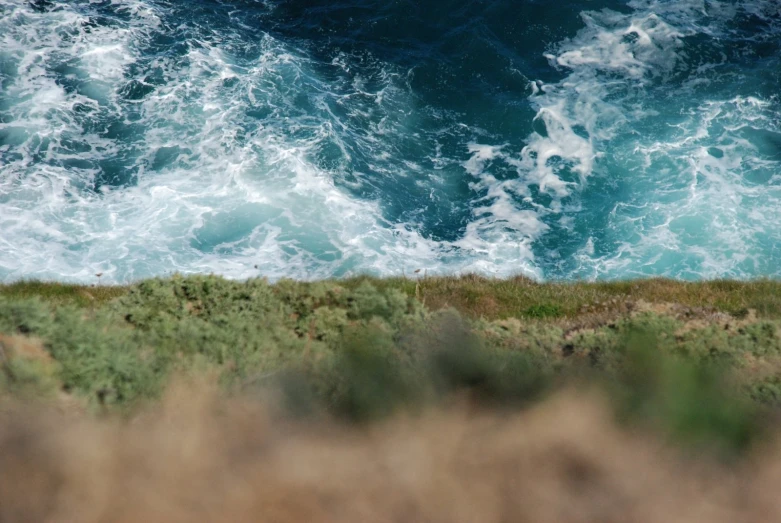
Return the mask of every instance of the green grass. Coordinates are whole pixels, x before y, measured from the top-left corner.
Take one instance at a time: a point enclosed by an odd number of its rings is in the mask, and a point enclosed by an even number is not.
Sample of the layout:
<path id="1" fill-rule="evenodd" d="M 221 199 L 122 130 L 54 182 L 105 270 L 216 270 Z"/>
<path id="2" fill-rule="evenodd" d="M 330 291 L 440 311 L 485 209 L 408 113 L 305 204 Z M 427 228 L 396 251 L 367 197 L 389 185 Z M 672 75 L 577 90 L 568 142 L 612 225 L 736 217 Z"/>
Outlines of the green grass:
<path id="1" fill-rule="evenodd" d="M 761 318 L 781 318 L 781 280 L 759 280 L 744 282 L 721 280 L 698 282 L 687 282 L 665 279 L 652 279 L 588 283 L 538 283 L 526 278 L 494 279 L 468 275 L 460 277 L 438 277 L 415 280 L 396 278 L 377 280 L 369 278 L 358 278 L 342 281 L 342 285 L 351 287 L 367 279 L 379 288 L 399 289 L 409 296 L 418 295 L 432 309 L 453 307 L 469 317 L 490 319 L 519 318 L 528 316 L 533 307 L 556 308 L 557 314 L 548 316 L 574 318 L 582 315 L 585 308 L 591 307 L 593 312 L 621 312 L 621 305 L 628 301 L 642 300 L 654 303 L 674 303 L 695 309 L 711 308 L 735 315 L 745 314 L 748 309 L 754 309 Z"/>
<path id="2" fill-rule="evenodd" d="M 89 307 L 100 306 L 128 292 L 129 286 L 90 285 L 91 286 L 35 281 L 30 281 L 21 281 L 10 284 L 0 285 L 0 296 L 13 299 L 38 298 L 53 306 L 66 305 L 75 305 L 81 307 Z"/>
<path id="3" fill-rule="evenodd" d="M 712 309 L 740 317 L 752 308 L 760 318 L 781 319 L 781 281 L 765 279 L 745 282 L 722 280 L 687 282 L 659 278 L 610 282 L 582 283 L 538 283 L 526 278 L 495 279 L 472 275 L 458 277 L 378 278 L 363 276 L 327 282 L 348 289 L 356 289 L 365 282 L 382 291 L 393 289 L 420 300 L 430 309 L 454 308 L 469 318 L 499 319 L 528 317 L 573 319 L 588 314 L 618 314 L 623 313 L 627 302 L 673 303 L 697 311 Z M 0 285 L 0 296 L 15 298 L 38 297 L 53 305 L 71 304 L 81 307 L 99 306 L 128 292 L 133 286 L 84 286 L 31 281 Z M 302 290 L 323 282 L 298 284 Z"/>

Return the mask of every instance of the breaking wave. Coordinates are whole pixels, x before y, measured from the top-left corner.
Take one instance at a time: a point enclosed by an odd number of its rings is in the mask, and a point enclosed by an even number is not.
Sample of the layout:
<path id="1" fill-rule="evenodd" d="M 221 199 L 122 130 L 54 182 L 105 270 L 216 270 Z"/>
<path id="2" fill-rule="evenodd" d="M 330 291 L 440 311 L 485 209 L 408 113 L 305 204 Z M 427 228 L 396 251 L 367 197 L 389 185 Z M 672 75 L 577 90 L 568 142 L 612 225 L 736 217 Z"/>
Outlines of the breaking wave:
<path id="1" fill-rule="evenodd" d="M 523 274 L 540 279 L 596 279 L 656 275 L 690 278 L 781 276 L 781 5 L 774 0 L 705 1 L 699 0 L 567 1 L 554 9 L 539 1 L 390 3 L 368 0 L 339 3 L 301 0 L 97 1 L 0 0 L 0 281 L 34 278 L 89 282 L 100 272 L 104 281 L 122 282 L 173 272 L 214 272 L 237 278 L 252 276 L 318 278 L 367 272 L 384 275 L 473 271 L 500 276 Z"/>

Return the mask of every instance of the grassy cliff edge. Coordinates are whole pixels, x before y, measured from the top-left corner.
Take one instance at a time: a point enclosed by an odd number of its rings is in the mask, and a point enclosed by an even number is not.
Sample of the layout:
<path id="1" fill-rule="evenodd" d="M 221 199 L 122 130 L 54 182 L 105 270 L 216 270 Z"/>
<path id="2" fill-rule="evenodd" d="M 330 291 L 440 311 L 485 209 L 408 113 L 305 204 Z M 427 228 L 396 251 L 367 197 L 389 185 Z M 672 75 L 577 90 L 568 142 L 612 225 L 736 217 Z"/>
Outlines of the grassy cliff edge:
<path id="1" fill-rule="evenodd" d="M 477 277 L 402 279 L 361 278 L 313 282 L 249 280 L 240 283 L 213 276 L 176 276 L 120 287 L 24 282 L 0 286 L 0 520 L 5 521 L 581 521 L 765 521 L 778 519 L 781 509 L 774 487 L 781 476 L 779 412 L 781 393 L 781 281 L 683 283 L 661 279 L 603 283 L 539 284 L 526 279 L 494 280 Z"/>
<path id="2" fill-rule="evenodd" d="M 781 282 L 769 280 L 747 282 L 717 281 L 690 283 L 659 279 L 598 283 L 537 283 L 525 278 L 498 280 L 475 276 L 422 278 L 360 278 L 313 282 L 250 280 L 239 283 L 214 276 L 178 276 L 147 280 L 128 286 L 81 286 L 27 281 L 0 286 L 0 391 L 15 398 L 66 398 L 85 407 L 123 411 L 160 397 L 174 375 L 213 375 L 230 394 L 278 389 L 291 409 L 304 412 L 322 409 L 355 420 L 375 419 L 404 408 L 419 408 L 465 390 L 480 404 L 497 406 L 526 405 L 564 385 L 597 383 L 615 397 L 621 417 L 647 419 L 684 438 L 713 437 L 739 447 L 749 439 L 759 410 L 776 409 L 781 400 Z"/>

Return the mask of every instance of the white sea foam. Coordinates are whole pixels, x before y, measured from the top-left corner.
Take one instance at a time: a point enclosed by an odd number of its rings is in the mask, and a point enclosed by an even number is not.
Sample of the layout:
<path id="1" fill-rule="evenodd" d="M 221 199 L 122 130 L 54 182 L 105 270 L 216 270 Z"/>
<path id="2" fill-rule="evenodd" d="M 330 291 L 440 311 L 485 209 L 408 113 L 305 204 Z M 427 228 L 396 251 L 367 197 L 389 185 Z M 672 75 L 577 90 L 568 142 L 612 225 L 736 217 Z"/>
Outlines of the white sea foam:
<path id="1" fill-rule="evenodd" d="M 537 112 L 533 132 L 524 143 L 492 143 L 491 132 L 473 128 L 463 133 L 464 158 L 448 158 L 437 143 L 427 165 L 403 152 L 419 146 L 421 110 L 409 86 L 410 72 L 389 63 L 366 66 L 373 58 L 337 54 L 330 64 L 318 63 L 301 50 L 267 35 L 251 41 L 222 26 L 219 36 L 200 26 L 168 23 L 168 4 L 143 1 L 115 1 L 100 24 L 91 23 L 94 9 L 88 2 L 60 2 L 42 14 L 15 0 L 0 0 L 0 117 L 0 260 L 0 281 L 34 277 L 90 282 L 99 271 L 105 281 L 125 281 L 171 272 L 213 272 L 239 278 L 254 276 L 314 278 L 368 271 L 387 274 L 476 271 L 496 275 L 615 277 L 649 274 L 701 277 L 781 274 L 781 182 L 773 139 L 781 137 L 779 100 L 759 94 L 695 95 L 713 84 L 710 74 L 720 64 L 692 62 L 688 38 L 721 35 L 731 19 L 745 12 L 769 19 L 779 13 L 773 1 L 726 2 L 634 0 L 629 14 L 606 11 L 583 13 L 584 29 L 551 50 L 547 59 L 565 78 L 557 83 L 534 82 L 530 99 Z M 454 238 L 437 239 L 418 222 L 425 208 L 390 215 L 382 198 L 383 187 L 420 192 L 440 206 L 464 204 L 453 176 L 464 174 L 470 182 L 472 217 Z M 182 47 L 154 50 L 155 37 L 176 30 Z M 665 87 L 681 76 L 681 71 L 690 71 L 676 95 L 666 98 Z M 593 209 L 606 197 L 598 191 L 614 191 L 606 216 Z M 701 99 L 700 105 L 676 104 L 676 98 Z M 552 237 L 575 246 L 560 252 Z M 325 66 L 331 67 L 327 81 L 320 78 Z M 462 133 L 446 125 L 441 133 Z"/>
<path id="2" fill-rule="evenodd" d="M 496 251 L 486 240 L 470 246 L 469 255 L 447 254 L 459 247 L 426 239 L 410 224 L 386 222 L 376 201 L 355 198 L 335 185 L 333 173 L 314 165 L 310 152 L 326 142 L 336 144 L 347 162 L 351 154 L 334 128 L 349 128 L 350 119 L 377 120 L 370 128 L 380 135 L 393 124 L 387 116 L 376 118 L 375 111 L 403 111 L 404 97 L 389 74 L 380 88 L 368 88 L 358 75 L 346 95 L 331 96 L 339 105 L 349 101 L 346 112 L 338 116 L 326 98 L 313 101 L 323 118 L 300 113 L 292 101 L 308 89 L 328 93 L 307 60 L 266 34 L 258 45 L 257 58 L 250 63 L 233 61 L 227 47 L 195 37 L 183 56 L 162 55 L 143 65 L 139 49 L 148 44 L 165 15 L 142 3 L 116 5 L 132 14 L 129 22 L 115 21 L 116 27 L 89 27 L 89 12 L 63 3 L 45 13 L 33 13 L 30 8 L 2 0 L 4 9 L 0 30 L 5 36 L 6 52 L 18 66 L 3 100 L 13 121 L 3 129 L 19 130 L 22 141 L 4 158 L 0 204 L 0 275 L 2 279 L 34 278 L 94 281 L 94 273 L 103 273 L 102 281 L 125 281 L 168 272 L 214 272 L 237 278 L 254 276 L 315 278 L 366 271 L 396 275 L 422 268 L 432 270 L 495 270 Z M 74 115 L 78 105 L 100 117 L 128 124 L 124 104 L 133 104 L 134 118 L 144 131 L 117 139 L 90 132 Z M 131 65 L 139 65 L 143 75 L 134 79 L 143 84 L 148 70 L 156 70 L 166 80 L 140 100 L 123 101 L 120 97 Z M 102 173 L 99 161 L 126 158 L 119 172 L 134 182 L 91 190 Z M 65 63 L 82 82 L 70 90 L 58 84 L 50 72 Z M 248 125 L 246 111 L 255 108 L 268 113 L 261 125 Z M 375 147 L 376 137 L 371 132 L 360 138 L 366 147 Z M 508 221 L 524 225 L 508 212 Z M 63 164 L 68 160 L 81 160 L 82 164 Z M 421 168 L 409 163 L 409 173 Z M 39 144 L 48 141 L 45 152 Z"/>
<path id="3" fill-rule="evenodd" d="M 664 114 L 673 99 L 672 87 L 681 71 L 692 72 L 686 38 L 698 35 L 728 37 L 726 28 L 732 19 L 748 12 L 760 17 L 776 16 L 770 22 L 777 31 L 778 2 L 704 2 L 697 0 L 674 2 L 637 0 L 629 3 L 635 10 L 629 14 L 607 11 L 582 13 L 585 28 L 546 55 L 552 65 L 567 73 L 565 79 L 555 84 L 533 83 L 530 101 L 537 106 L 537 129 L 517 156 L 508 145 L 475 147 L 464 169 L 480 178 L 498 208 L 481 207 L 477 227 L 503 222 L 508 212 L 515 212 L 521 222 L 529 211 L 511 208 L 507 194 L 516 194 L 515 201 L 544 200 L 538 193 L 546 193 L 552 200 L 535 218 L 544 222 L 526 237 L 533 239 L 555 223 L 558 238 L 577 223 L 566 218 L 568 205 L 582 221 L 588 219 L 588 206 L 599 200 L 589 190 L 590 179 L 596 176 L 602 186 L 623 187 L 624 196 L 615 195 L 612 212 L 597 222 L 603 229 L 581 237 L 581 245 L 572 255 L 575 265 L 559 275 L 595 278 L 664 274 L 689 278 L 781 274 L 777 245 L 781 245 L 781 188 L 777 174 L 780 158 L 763 157 L 756 144 L 764 131 L 779 139 L 780 100 L 751 96 L 703 95 L 697 90 L 710 83 L 708 76 L 716 64 L 701 64 L 678 89 L 677 98 L 705 101 L 678 114 Z M 518 179 L 512 182 L 491 180 L 479 168 L 498 157 L 517 167 Z"/>

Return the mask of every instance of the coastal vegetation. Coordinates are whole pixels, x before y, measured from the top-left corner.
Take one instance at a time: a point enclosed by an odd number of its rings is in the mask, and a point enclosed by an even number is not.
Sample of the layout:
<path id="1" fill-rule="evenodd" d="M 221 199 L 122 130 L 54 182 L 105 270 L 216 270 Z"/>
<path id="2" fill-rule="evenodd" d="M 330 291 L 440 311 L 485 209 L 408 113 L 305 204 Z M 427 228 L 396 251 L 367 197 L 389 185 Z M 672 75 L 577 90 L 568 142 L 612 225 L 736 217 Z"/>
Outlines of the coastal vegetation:
<path id="1" fill-rule="evenodd" d="M 522 278 L 495 280 L 476 276 L 379 279 L 367 277 L 318 282 L 247 280 L 177 275 L 123 286 L 22 282 L 0 286 L 0 521 L 366 521 L 626 521 L 762 521 L 781 510 L 772 487 L 778 479 L 778 415 L 781 404 L 781 282 L 647 280 L 605 283 L 538 283 Z"/>
<path id="2" fill-rule="evenodd" d="M 604 283 L 538 283 L 521 277 L 502 281 L 475 276 L 378 279 L 368 277 L 316 282 L 250 280 L 239 282 L 217 276 L 174 276 L 123 286 L 78 286 L 59 283 L 19 282 L 0 287 L 0 385 L 6 396 L 37 401 L 48 398 L 95 412 L 112 412 L 127 416 L 160 397 L 175 376 L 215 376 L 224 394 L 268 396 L 272 391 L 291 413 L 324 413 L 355 422 L 378 420 L 403 410 L 421 410 L 464 392 L 477 404 L 498 409 L 527 407 L 568 386 L 597 387 L 609 393 L 619 418 L 651 425 L 678 441 L 700 441 L 739 450 L 762 432 L 762 423 L 781 403 L 781 282 L 763 280 L 750 282 L 645 280 Z"/>

